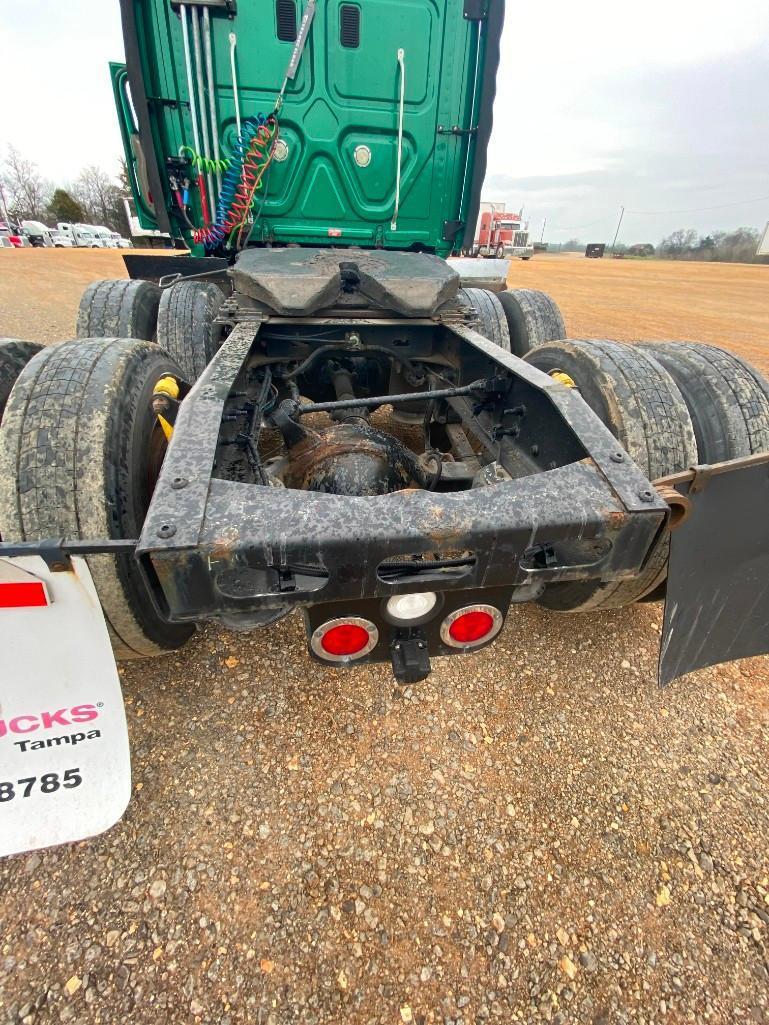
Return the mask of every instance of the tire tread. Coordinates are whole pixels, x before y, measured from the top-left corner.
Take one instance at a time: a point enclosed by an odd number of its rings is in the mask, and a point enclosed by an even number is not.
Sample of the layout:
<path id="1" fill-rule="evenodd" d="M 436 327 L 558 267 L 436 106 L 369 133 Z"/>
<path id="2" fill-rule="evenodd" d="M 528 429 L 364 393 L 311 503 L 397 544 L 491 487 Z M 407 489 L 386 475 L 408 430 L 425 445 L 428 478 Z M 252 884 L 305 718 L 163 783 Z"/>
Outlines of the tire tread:
<path id="1" fill-rule="evenodd" d="M 189 383 L 193 383 L 204 371 L 220 344 L 221 332 L 213 323 L 225 296 L 217 286 L 210 283 L 195 281 L 181 281 L 163 291 L 159 305 L 157 337 L 159 345 L 167 351 L 183 371 Z"/>
<path id="2" fill-rule="evenodd" d="M 133 415 L 137 392 L 135 382 L 149 362 L 173 372 L 173 365 L 153 343 L 132 339 L 98 338 L 77 340 L 46 349 L 25 368 L 12 395 L 0 435 L 0 531 L 6 540 L 28 540 L 52 537 L 91 538 L 120 536 L 116 496 L 120 474 L 126 474 L 114 446 L 122 450 L 131 443 L 121 426 L 126 414 Z M 145 612 L 136 604 L 135 569 L 126 556 L 95 555 L 86 557 L 102 606 L 117 658 L 134 658 L 157 654 L 178 643 L 162 644 L 148 632 Z M 184 640 L 186 631 L 172 627 L 167 636 Z"/>
<path id="3" fill-rule="evenodd" d="M 574 361 L 609 398 L 609 414 L 601 417 L 642 471 L 652 480 L 686 469 L 697 461 L 697 447 L 691 419 L 682 395 L 671 376 L 659 362 L 639 347 L 607 340 L 570 340 L 535 348 L 526 360 L 547 371 L 556 367 L 559 359 Z M 634 578 L 609 581 L 576 581 L 550 585 L 540 600 L 541 604 L 558 611 L 587 611 L 619 608 L 638 601 L 658 587 L 666 577 L 670 539 L 664 536 L 653 549 L 641 573 Z"/>
<path id="4" fill-rule="evenodd" d="M 157 284 L 139 279 L 96 280 L 87 287 L 81 299 L 76 324 L 76 334 L 77 338 L 112 337 L 136 338 L 151 341 L 155 339 L 158 310 L 161 292 Z"/>
<path id="5" fill-rule="evenodd" d="M 508 323 L 512 352 L 521 357 L 537 346 L 566 338 L 566 330 L 562 314 L 558 306 L 550 296 L 543 292 L 530 289 L 509 289 L 498 294 L 498 298 L 504 310 Z"/>
<path id="6" fill-rule="evenodd" d="M 476 328 L 481 335 L 507 352 L 511 352 L 509 329 L 505 312 L 496 294 L 481 288 L 461 288 L 458 293 L 458 298 L 461 303 L 472 310 L 477 323 L 470 325 Z"/>

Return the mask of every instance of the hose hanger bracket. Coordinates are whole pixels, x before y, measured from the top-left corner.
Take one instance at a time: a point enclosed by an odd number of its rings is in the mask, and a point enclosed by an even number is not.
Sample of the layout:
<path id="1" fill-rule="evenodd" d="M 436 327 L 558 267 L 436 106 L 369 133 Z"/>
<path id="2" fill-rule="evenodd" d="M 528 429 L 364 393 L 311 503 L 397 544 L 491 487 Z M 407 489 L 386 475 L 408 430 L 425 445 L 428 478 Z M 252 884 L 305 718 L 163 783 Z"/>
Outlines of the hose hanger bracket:
<path id="1" fill-rule="evenodd" d="M 203 7 L 223 10 L 229 17 L 233 17 L 237 12 L 237 0 L 170 0 L 171 7 L 177 11 L 182 3 L 186 3 L 187 6 Z"/>
<path id="2" fill-rule="evenodd" d="M 399 48 L 396 55 L 400 73 L 399 109 L 398 118 L 397 155 L 395 202 L 394 212 L 391 223 L 391 230 L 396 232 L 400 203 L 401 175 L 403 136 L 405 89 L 405 52 L 403 48 Z"/>
<path id="3" fill-rule="evenodd" d="M 463 17 L 467 20 L 485 20 L 488 16 L 488 10 L 489 0 L 465 0 L 463 12 Z"/>

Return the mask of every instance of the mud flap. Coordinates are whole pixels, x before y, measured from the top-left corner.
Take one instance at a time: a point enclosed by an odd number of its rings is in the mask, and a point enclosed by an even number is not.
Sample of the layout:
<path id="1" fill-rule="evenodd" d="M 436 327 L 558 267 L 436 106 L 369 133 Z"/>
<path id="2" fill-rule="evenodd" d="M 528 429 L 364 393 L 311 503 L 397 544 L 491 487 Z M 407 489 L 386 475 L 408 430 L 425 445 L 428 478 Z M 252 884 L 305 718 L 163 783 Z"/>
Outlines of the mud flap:
<path id="1" fill-rule="evenodd" d="M 691 500 L 691 514 L 671 535 L 671 549 L 658 679 L 663 685 L 680 676 L 700 668 L 769 652 L 769 453 L 738 460 L 702 467 L 666 479 L 665 483 Z"/>
<path id="2" fill-rule="evenodd" d="M 0 675 L 0 857 L 82 839 L 101 833 L 119 820 L 128 803 L 131 790 L 129 743 L 121 688 L 105 622 L 85 560 L 73 557 L 70 570 L 53 573 L 40 556 L 0 558 L 0 651 L 3 665 Z"/>

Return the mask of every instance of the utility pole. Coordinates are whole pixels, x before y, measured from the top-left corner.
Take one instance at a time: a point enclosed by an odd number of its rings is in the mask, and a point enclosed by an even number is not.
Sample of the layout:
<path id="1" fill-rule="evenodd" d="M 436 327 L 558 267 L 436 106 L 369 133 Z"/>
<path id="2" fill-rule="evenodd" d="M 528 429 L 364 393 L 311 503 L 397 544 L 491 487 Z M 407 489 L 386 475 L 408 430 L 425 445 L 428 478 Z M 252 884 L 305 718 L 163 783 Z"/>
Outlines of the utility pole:
<path id="1" fill-rule="evenodd" d="M 613 256 L 615 246 L 622 222 L 625 209 L 622 205 L 617 227 L 613 241 L 611 247 L 610 252 Z"/>
<path id="2" fill-rule="evenodd" d="M 544 239 L 544 235 L 545 229 L 547 222 L 547 218 L 545 217 L 543 221 L 540 242 L 542 243 Z"/>

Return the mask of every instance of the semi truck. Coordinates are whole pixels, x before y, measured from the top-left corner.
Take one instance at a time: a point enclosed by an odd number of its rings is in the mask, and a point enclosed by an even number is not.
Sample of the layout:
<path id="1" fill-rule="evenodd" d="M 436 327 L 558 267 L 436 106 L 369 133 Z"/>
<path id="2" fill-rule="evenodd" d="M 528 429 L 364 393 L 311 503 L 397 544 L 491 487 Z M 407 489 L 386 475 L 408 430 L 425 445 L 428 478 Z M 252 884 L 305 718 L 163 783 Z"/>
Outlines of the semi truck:
<path id="1" fill-rule="evenodd" d="M 529 261 L 534 251 L 530 240 L 528 223 L 523 221 L 522 212 L 516 213 L 505 210 L 505 203 L 481 202 L 475 236 L 468 251 L 468 256 L 502 259 L 514 257 Z"/>
<path id="2" fill-rule="evenodd" d="M 53 231 L 40 221 L 32 220 L 22 220 L 20 224 L 22 231 L 29 238 L 31 246 L 40 248 L 53 246 Z"/>
<path id="3" fill-rule="evenodd" d="M 127 63 L 110 67 L 137 215 L 144 229 L 168 234 L 188 255 L 127 253 L 127 279 L 94 281 L 82 295 L 74 337 L 31 354 L 10 341 L 0 362 L 9 391 L 0 429 L 0 629 L 6 663 L 0 736 L 0 778 L 17 797 L 0 803 L 0 854 L 91 836 L 118 820 L 131 793 L 128 743 L 115 660 L 162 657 L 184 648 L 199 624 L 212 621 L 240 631 L 265 630 L 294 611 L 303 617 L 308 657 L 324 672 L 352 671 L 371 663 L 388 666 L 397 686 L 417 686 L 438 658 L 466 658 L 496 642 L 514 605 L 534 602 L 551 615 L 610 616 L 624 606 L 665 600 L 659 672 L 662 684 L 707 665 L 767 652 L 769 635 L 769 386 L 755 369 L 723 349 L 693 342 L 637 344 L 569 337 L 557 304 L 542 291 L 504 286 L 508 266 L 486 268 L 487 288 L 472 285 L 477 261 L 446 260 L 471 244 L 486 166 L 504 10 L 503 0 L 381 0 L 376 5 L 288 0 L 258 4 L 221 0 L 120 0 Z"/>
<path id="4" fill-rule="evenodd" d="M 61 222 L 57 222 L 56 229 L 58 233 L 70 239 L 75 247 L 92 248 L 105 248 L 104 240 L 96 237 L 92 226 L 79 223 Z"/>

